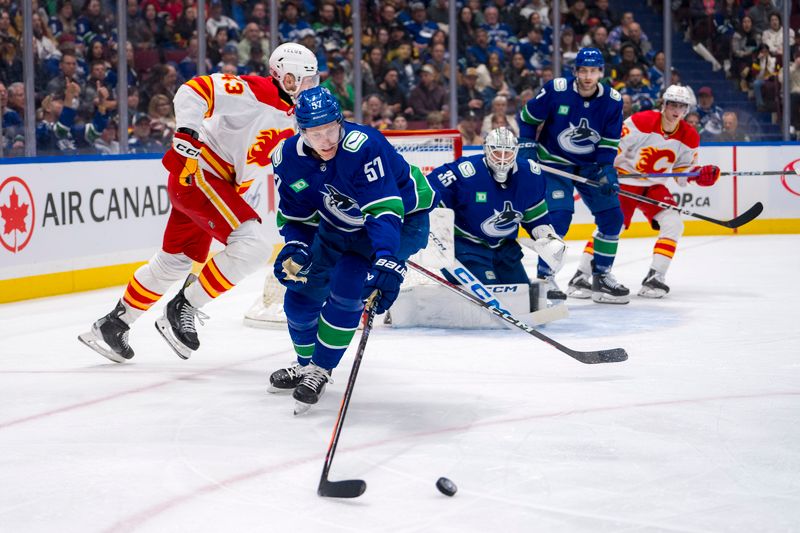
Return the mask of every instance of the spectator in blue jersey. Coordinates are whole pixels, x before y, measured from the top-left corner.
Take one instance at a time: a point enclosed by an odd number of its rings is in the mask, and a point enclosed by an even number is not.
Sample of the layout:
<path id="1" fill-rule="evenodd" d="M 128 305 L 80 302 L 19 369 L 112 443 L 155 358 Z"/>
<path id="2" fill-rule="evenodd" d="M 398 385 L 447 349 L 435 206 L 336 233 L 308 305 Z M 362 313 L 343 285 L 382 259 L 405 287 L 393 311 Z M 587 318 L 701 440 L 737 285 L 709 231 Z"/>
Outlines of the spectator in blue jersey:
<path id="1" fill-rule="evenodd" d="M 714 103 L 714 97 L 712 89 L 707 86 L 703 86 L 697 92 L 698 105 L 696 109 L 702 130 L 702 139 L 709 140 L 713 140 L 723 132 L 723 109 Z"/>
<path id="2" fill-rule="evenodd" d="M 300 13 L 297 5 L 293 2 L 286 1 L 282 7 L 282 15 L 281 22 L 279 26 L 279 31 L 284 42 L 297 42 L 301 39 L 301 31 L 312 28 L 304 19 L 300 18 Z"/>
<path id="3" fill-rule="evenodd" d="M 551 64 L 552 51 L 552 47 L 544 42 L 541 29 L 533 27 L 528 31 L 527 38 L 522 40 L 519 45 L 519 51 L 523 56 L 528 66 L 538 74 L 542 68 Z"/>
<path id="4" fill-rule="evenodd" d="M 138 113 L 133 120 L 133 134 L 128 141 L 128 152 L 133 154 L 150 153 L 164 153 L 165 147 L 156 140 L 152 138 L 151 124 L 151 120 L 147 114 L 143 113 Z"/>
<path id="5" fill-rule="evenodd" d="M 540 163 L 588 179 L 592 185 L 575 182 L 543 169 L 547 180 L 547 203 L 552 223 L 558 235 L 563 237 L 569 229 L 574 211 L 573 190 L 577 189 L 582 199 L 594 216 L 597 228 L 594 238 L 595 259 L 592 265 L 592 298 L 596 303 L 629 303 L 629 290 L 618 282 L 611 272 L 623 223 L 623 216 L 616 193 L 619 189 L 616 169 L 613 164 L 621 136 L 622 124 L 622 97 L 617 91 L 600 83 L 605 66 L 602 54 L 596 49 L 583 47 L 577 55 L 573 78 L 557 78 L 545 84 L 537 96 L 526 104 L 519 115 L 524 157 L 537 159 Z M 566 295 L 558 289 L 554 279 L 554 271 L 541 259 L 538 266 L 538 276 L 548 283 L 547 299 L 565 299 Z"/>
<path id="6" fill-rule="evenodd" d="M 100 36 L 107 39 L 110 35 L 111 26 L 105 15 L 101 11 L 101 7 L 100 0 L 87 0 L 81 14 L 76 21 L 76 33 L 77 39 L 85 45 L 89 44 L 95 36 Z"/>
<path id="7" fill-rule="evenodd" d="M 319 8 L 316 21 L 312 24 L 312 28 L 315 32 L 319 40 L 324 43 L 333 42 L 340 48 L 346 43 L 345 31 L 337 18 L 337 10 L 334 2 L 330 0 L 323 0 Z"/>
<path id="8" fill-rule="evenodd" d="M 389 310 L 397 297 L 406 272 L 405 259 L 427 244 L 429 228 L 428 214 L 438 200 L 435 190 L 419 169 L 408 164 L 380 132 L 372 128 L 344 121 L 337 100 L 321 86 L 303 91 L 297 99 L 295 114 L 300 132 L 276 146 L 272 161 L 280 198 L 277 217 L 279 231 L 286 243 L 273 264 L 276 277 L 287 289 L 283 304 L 289 332 L 297 357 L 297 363 L 270 374 L 271 392 L 293 391 L 296 415 L 304 412 L 318 401 L 355 333 L 366 301 L 374 301 L 378 314 Z"/>
<path id="9" fill-rule="evenodd" d="M 439 194 L 441 205 L 454 211 L 455 234 L 454 245 L 456 259 L 484 284 L 531 284 L 522 262 L 523 252 L 516 238 L 522 227 L 534 240 L 532 247 L 556 272 L 562 266 L 566 245 L 551 225 L 545 198 L 546 184 L 537 163 L 517 155 L 519 148 L 516 136 L 507 128 L 496 128 L 487 133 L 481 154 L 463 157 L 434 169 L 429 175 L 433 186 Z"/>
<path id="10" fill-rule="evenodd" d="M 57 39 L 59 43 L 67 41 L 75 41 L 76 27 L 75 22 L 76 20 L 74 7 L 71 0 L 60 0 L 58 1 L 56 14 L 50 17 L 48 24 L 53 35 Z"/>
<path id="11" fill-rule="evenodd" d="M 496 46 L 505 52 L 510 53 L 516 43 L 516 37 L 511 27 L 500 20 L 499 11 L 495 5 L 490 5 L 484 9 L 484 16 L 485 22 L 479 27 L 487 31 L 489 38 L 489 42 Z"/>
<path id="12" fill-rule="evenodd" d="M 399 79 L 399 86 L 407 95 L 417 83 L 417 73 L 419 66 L 417 62 L 413 59 L 411 43 L 405 42 L 399 45 L 395 51 L 395 59 L 388 65 L 398 71 Z"/>
<path id="13" fill-rule="evenodd" d="M 67 83 L 72 82 L 78 84 L 82 89 L 85 84 L 85 80 L 80 74 L 78 67 L 78 60 L 76 55 L 71 52 L 64 52 L 59 63 L 60 73 L 48 83 L 45 90 L 47 94 L 61 93 L 65 93 Z"/>
<path id="14" fill-rule="evenodd" d="M 479 27 L 476 31 L 476 40 L 474 45 L 470 46 L 467 50 L 467 63 L 471 66 L 475 66 L 487 63 L 489 54 L 493 52 L 497 53 L 502 63 L 504 57 L 504 53 L 502 49 L 490 43 L 488 32 L 483 28 Z"/>
<path id="15" fill-rule="evenodd" d="M 74 155 L 80 153 L 93 153 L 93 144 L 99 137 L 108 124 L 109 116 L 106 106 L 108 92 L 104 87 L 98 90 L 98 102 L 91 123 L 75 125 L 75 121 L 81 88 L 78 84 L 71 82 L 66 85 L 65 93 L 58 93 L 49 95 L 43 100 L 42 107 L 43 116 L 41 121 L 37 123 L 36 132 L 37 153 L 41 155 Z"/>
<path id="16" fill-rule="evenodd" d="M 651 89 L 654 95 L 660 94 L 665 88 L 664 84 L 665 62 L 665 55 L 663 51 L 660 51 L 655 54 L 653 61 L 653 65 L 649 68 L 647 77 L 649 81 Z"/>
<path id="17" fill-rule="evenodd" d="M 413 44 L 416 49 L 421 51 L 427 48 L 435 32 L 439 29 L 437 24 L 427 19 L 427 14 L 425 6 L 422 2 L 414 2 L 410 4 L 411 14 L 411 19 L 404 24 L 406 30 L 411 36 L 413 40 Z"/>
<path id="18" fill-rule="evenodd" d="M 640 111 L 652 109 L 657 95 L 652 90 L 644 76 L 641 68 L 635 67 L 628 71 L 627 79 L 625 85 L 619 92 L 623 95 L 630 95 L 634 113 Z"/>

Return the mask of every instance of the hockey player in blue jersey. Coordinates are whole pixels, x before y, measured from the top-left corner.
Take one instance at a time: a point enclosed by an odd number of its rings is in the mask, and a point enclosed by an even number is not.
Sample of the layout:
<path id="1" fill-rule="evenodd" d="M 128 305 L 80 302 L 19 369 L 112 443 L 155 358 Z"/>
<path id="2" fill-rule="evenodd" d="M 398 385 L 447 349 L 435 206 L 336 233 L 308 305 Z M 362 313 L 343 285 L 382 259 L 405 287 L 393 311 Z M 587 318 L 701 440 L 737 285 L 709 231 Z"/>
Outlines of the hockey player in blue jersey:
<path id="1" fill-rule="evenodd" d="M 485 140 L 483 154 L 463 157 L 434 169 L 429 176 L 440 197 L 440 204 L 454 210 L 456 258 L 473 274 L 486 285 L 501 284 L 531 283 L 521 262 L 523 253 L 516 239 L 520 225 L 533 237 L 533 248 L 555 272 L 560 269 L 566 245 L 551 226 L 545 196 L 545 181 L 537 162 L 518 156 L 518 141 L 512 132 L 504 127 L 489 131 Z"/>
<path id="2" fill-rule="evenodd" d="M 316 403 L 354 335 L 366 300 L 374 291 L 378 291 L 377 313 L 384 313 L 397 297 L 406 272 L 405 259 L 426 245 L 429 231 L 429 212 L 437 201 L 436 193 L 420 170 L 408 164 L 379 132 L 373 128 L 343 121 L 340 105 L 326 89 L 318 87 L 304 91 L 298 98 L 295 112 L 300 133 L 288 139 L 276 148 L 273 158 L 276 182 L 279 195 L 278 228 L 286 243 L 275 261 L 274 271 L 277 278 L 287 289 L 283 306 L 298 362 L 270 375 L 270 392 L 293 391 L 296 415 Z"/>
<path id="3" fill-rule="evenodd" d="M 604 60 L 601 52 L 594 48 L 582 48 L 576 57 L 574 78 L 557 78 L 545 84 L 541 91 L 523 107 L 520 113 L 522 155 L 596 181 L 600 188 L 574 182 L 545 172 L 547 184 L 546 199 L 552 224 L 558 234 L 563 237 L 568 231 L 574 211 L 573 191 L 575 187 L 594 216 L 597 228 L 594 238 L 594 261 L 592 267 L 592 279 L 571 280 L 570 285 L 577 283 L 589 286 L 595 303 L 629 303 L 629 290 L 617 281 L 611 273 L 623 221 L 623 217 L 616 193 L 619 189 L 616 170 L 613 164 L 621 136 L 622 118 L 622 103 L 620 93 L 598 82 L 603 76 Z M 566 295 L 558 289 L 553 279 L 554 271 L 541 259 L 538 266 L 538 277 L 548 280 L 548 298 L 566 299 Z"/>

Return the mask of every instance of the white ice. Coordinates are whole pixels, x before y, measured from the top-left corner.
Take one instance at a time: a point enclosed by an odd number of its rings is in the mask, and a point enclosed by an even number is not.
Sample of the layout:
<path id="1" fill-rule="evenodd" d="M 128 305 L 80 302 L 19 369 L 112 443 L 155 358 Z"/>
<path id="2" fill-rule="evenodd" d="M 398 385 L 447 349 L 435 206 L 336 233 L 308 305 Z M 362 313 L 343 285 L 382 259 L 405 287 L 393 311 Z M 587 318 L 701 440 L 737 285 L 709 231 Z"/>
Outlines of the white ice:
<path id="1" fill-rule="evenodd" d="M 315 495 L 323 460 L 354 354 L 354 341 L 320 404 L 305 416 L 293 418 L 291 397 L 266 394 L 267 373 L 291 361 L 287 333 L 244 328 L 241 317 L 260 290 L 263 273 L 258 273 L 206 309 L 213 319 L 201 330 L 202 348 L 188 361 L 179 360 L 157 334 L 152 324 L 163 308 L 159 305 L 133 326 L 131 341 L 138 355 L 130 363 L 114 365 L 78 343 L 75 337 L 114 305 L 121 287 L 0 306 L 0 532 L 33 532 L 413 532 L 515 531 L 534 532 L 773 532 L 800 531 L 800 329 L 798 325 L 797 276 L 800 271 L 800 236 L 730 236 L 683 238 L 667 280 L 674 290 L 661 302 L 634 297 L 625 307 L 571 301 L 571 319 L 546 326 L 545 332 L 566 345 L 585 350 L 623 346 L 631 356 L 626 363 L 585 366 L 520 331 L 373 330 L 330 475 L 332 479 L 366 479 L 367 493 L 355 500 L 328 500 Z M 635 292 L 648 267 L 653 239 L 629 239 L 621 242 L 616 273 Z M 452 499 L 438 493 L 434 485 L 440 475 L 450 477 L 460 489 Z M 563 287 L 573 272 L 582 243 L 572 242 L 570 260 L 558 278 Z"/>

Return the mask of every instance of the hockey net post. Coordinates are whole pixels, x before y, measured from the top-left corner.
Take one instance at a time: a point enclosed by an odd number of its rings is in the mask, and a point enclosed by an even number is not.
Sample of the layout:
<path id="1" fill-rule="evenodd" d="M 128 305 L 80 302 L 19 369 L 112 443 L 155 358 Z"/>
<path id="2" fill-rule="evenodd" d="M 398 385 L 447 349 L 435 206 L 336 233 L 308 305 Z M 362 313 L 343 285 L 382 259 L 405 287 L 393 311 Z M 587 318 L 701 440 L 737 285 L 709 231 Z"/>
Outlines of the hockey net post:
<path id="1" fill-rule="evenodd" d="M 407 130 L 405 131 L 386 131 L 382 132 L 409 164 L 419 167 L 426 176 L 435 168 L 459 158 L 462 154 L 462 141 L 460 133 L 456 130 Z M 244 324 L 252 327 L 272 329 L 281 329 L 286 327 L 286 319 L 283 309 L 285 287 L 278 282 L 270 267 L 266 276 L 262 294 L 244 315 Z M 408 285 L 432 283 L 427 278 L 412 270 L 404 283 Z"/>

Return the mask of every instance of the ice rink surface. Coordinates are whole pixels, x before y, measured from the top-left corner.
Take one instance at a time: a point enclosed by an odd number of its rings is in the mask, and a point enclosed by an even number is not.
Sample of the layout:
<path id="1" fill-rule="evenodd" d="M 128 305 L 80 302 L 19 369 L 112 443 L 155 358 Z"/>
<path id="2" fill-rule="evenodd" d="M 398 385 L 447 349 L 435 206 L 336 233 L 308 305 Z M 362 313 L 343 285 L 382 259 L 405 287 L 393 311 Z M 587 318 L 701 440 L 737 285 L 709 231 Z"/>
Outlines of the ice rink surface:
<path id="1" fill-rule="evenodd" d="M 121 287 L 0 306 L 0 531 L 5 532 L 391 532 L 787 532 L 800 530 L 800 326 L 796 286 L 800 265 L 800 235 L 683 238 L 668 280 L 673 292 L 661 302 L 634 297 L 629 305 L 616 306 L 570 301 L 571 318 L 546 326 L 544 333 L 575 349 L 626 348 L 631 357 L 624 363 L 584 366 L 523 332 L 376 328 L 371 335 L 330 478 L 364 478 L 368 491 L 357 500 L 326 500 L 316 496 L 316 486 L 356 344 L 348 351 L 319 405 L 305 416 L 293 417 L 291 397 L 266 394 L 267 373 L 292 360 L 287 332 L 244 328 L 241 317 L 260 291 L 264 272 L 260 272 L 205 309 L 213 318 L 200 331 L 202 347 L 188 362 L 178 359 L 152 327 L 163 306 L 158 305 L 134 325 L 130 339 L 137 356 L 124 366 L 111 363 L 78 343 L 75 337 L 113 307 Z M 615 273 L 635 294 L 649 264 L 653 239 L 622 239 Z M 558 277 L 563 287 L 573 273 L 582 243 L 570 242 L 570 260 Z M 445 475 L 460 487 L 453 499 L 440 494 L 433 484 Z"/>

